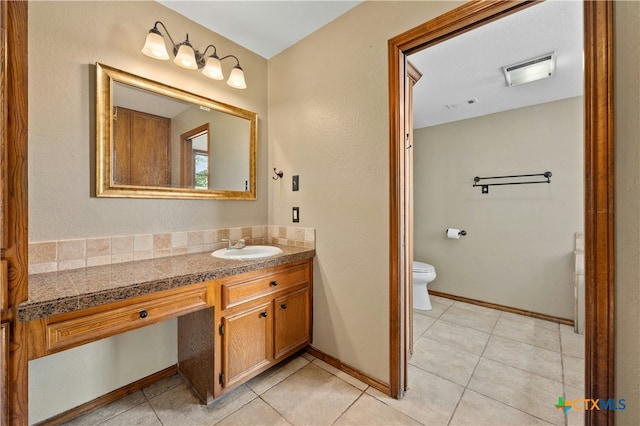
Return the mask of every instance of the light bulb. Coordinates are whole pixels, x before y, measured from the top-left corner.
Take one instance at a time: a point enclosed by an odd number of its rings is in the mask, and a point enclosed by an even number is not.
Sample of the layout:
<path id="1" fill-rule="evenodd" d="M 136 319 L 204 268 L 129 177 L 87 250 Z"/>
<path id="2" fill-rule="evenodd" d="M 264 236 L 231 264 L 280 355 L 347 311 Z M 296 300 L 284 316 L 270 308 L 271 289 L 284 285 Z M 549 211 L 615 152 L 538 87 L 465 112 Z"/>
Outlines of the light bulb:
<path id="1" fill-rule="evenodd" d="M 192 47 L 186 44 L 182 44 L 180 47 L 174 60 L 174 63 L 179 66 L 186 69 L 198 69 L 197 65 L 194 51 Z"/>
<path id="2" fill-rule="evenodd" d="M 164 60 L 168 60 L 169 56 L 167 52 L 163 36 L 155 29 L 151 29 L 148 34 L 142 52 L 144 54 L 155 59 Z"/>
<path id="3" fill-rule="evenodd" d="M 245 89 L 247 86 L 244 77 L 244 73 L 242 69 L 238 64 L 232 70 L 228 79 L 227 84 L 232 87 L 239 89 Z"/>
<path id="4" fill-rule="evenodd" d="M 208 78 L 216 80 L 223 80 L 224 78 L 221 66 L 221 62 L 218 58 L 214 56 L 210 56 L 207 60 L 205 66 L 202 71 L 203 75 Z"/>

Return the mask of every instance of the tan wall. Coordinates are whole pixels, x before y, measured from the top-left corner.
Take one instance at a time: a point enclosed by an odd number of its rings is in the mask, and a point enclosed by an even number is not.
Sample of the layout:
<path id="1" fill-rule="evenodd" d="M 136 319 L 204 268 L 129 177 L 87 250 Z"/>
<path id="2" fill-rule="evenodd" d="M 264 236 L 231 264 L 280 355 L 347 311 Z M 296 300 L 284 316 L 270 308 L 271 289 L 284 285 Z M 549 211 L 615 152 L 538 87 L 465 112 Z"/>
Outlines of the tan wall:
<path id="1" fill-rule="evenodd" d="M 51 240 L 193 230 L 266 224 L 267 220 L 267 80 L 267 61 L 260 57 L 178 15 L 156 2 L 64 2 L 50 1 L 29 3 L 29 240 L 33 242 Z M 258 201 L 231 201 L 99 199 L 90 196 L 93 187 L 94 103 L 94 71 L 92 65 L 95 61 L 258 113 L 259 119 Z M 33 423 L 50 417 L 176 363 L 176 322 L 169 321 L 29 363 L 30 406 L 29 421 Z M 182 39 L 187 31 L 197 49 L 213 42 L 222 54 L 232 53 L 238 56 L 245 71 L 248 88 L 242 91 L 230 88 L 223 82 L 209 80 L 196 71 L 183 70 L 170 62 L 162 62 L 144 56 L 140 51 L 147 33 L 156 20 L 162 20 L 176 38 Z M 225 61 L 225 69 L 235 64 Z"/>
<path id="2" fill-rule="evenodd" d="M 559 317 L 572 319 L 574 306 L 573 285 L 575 233 L 584 230 L 583 171 L 583 99 L 579 97 L 416 130 L 414 134 L 414 202 L 415 208 L 414 259 L 435 265 L 437 277 L 428 287 L 433 290 Z M 552 171 L 551 184 L 501 186 L 489 187 L 489 194 L 482 194 L 480 188 L 472 186 L 474 177 L 541 173 Z M 458 240 L 446 239 L 445 228 L 464 228 L 468 234 Z"/>
<path id="3" fill-rule="evenodd" d="M 616 360 L 616 398 L 625 398 L 627 410 L 616 412 L 616 422 L 620 425 L 630 425 L 637 424 L 640 417 L 640 333 L 639 329 L 640 319 L 640 146 L 639 138 L 640 132 L 640 50 L 638 40 L 640 17 L 640 2 L 617 1 L 615 5 L 615 106 L 615 153 L 616 181 L 615 187 L 616 229 L 616 321 Z"/>
<path id="4" fill-rule="evenodd" d="M 263 224 L 267 223 L 267 125 L 267 60 L 180 16 L 156 2 L 30 2 L 29 22 L 29 241 L 37 241 L 108 236 L 126 234 L 180 231 Z M 95 61 L 258 113 L 259 123 L 258 201 L 234 201 L 99 199 L 90 196 L 94 171 L 92 150 L 94 146 L 93 125 L 94 73 L 92 65 Z M 213 81 L 206 78 L 198 71 L 185 70 L 168 61 L 159 61 L 146 57 L 140 52 L 147 33 L 156 20 L 164 21 L 175 39 L 182 40 L 186 32 L 197 49 L 213 42 L 222 54 L 232 53 L 239 57 L 245 70 L 248 88 L 244 90 L 231 89 L 224 81 Z M 234 61 L 228 60 L 223 65 L 227 76 Z"/>
<path id="5" fill-rule="evenodd" d="M 387 383 L 389 375 L 389 331 L 388 169 L 387 40 L 458 5 L 453 2 L 371 2 L 361 4 L 269 61 L 269 168 L 283 169 L 284 180 L 270 183 L 269 219 L 272 224 L 290 224 L 292 206 L 300 206 L 301 226 L 312 225 L 317 229 L 317 258 L 314 274 L 314 346 L 350 365 Z M 291 175 L 300 174 L 300 192 L 291 192 Z"/>

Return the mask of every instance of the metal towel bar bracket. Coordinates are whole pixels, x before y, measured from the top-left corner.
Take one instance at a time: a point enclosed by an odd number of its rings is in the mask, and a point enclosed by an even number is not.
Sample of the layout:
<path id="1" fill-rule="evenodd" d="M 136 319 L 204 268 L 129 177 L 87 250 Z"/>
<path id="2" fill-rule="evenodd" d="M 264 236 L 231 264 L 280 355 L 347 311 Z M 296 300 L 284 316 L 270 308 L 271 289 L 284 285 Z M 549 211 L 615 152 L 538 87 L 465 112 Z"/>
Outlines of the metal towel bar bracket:
<path id="1" fill-rule="evenodd" d="M 482 187 L 482 193 L 484 194 L 488 193 L 488 187 L 493 186 L 514 185 L 529 184 L 550 183 L 550 178 L 553 174 L 549 171 L 538 174 L 528 174 L 505 176 L 483 177 L 474 177 L 474 182 L 473 187 Z M 524 178 L 527 177 L 543 177 L 547 180 L 526 181 L 508 182 L 486 183 L 478 183 L 482 180 L 506 179 L 513 178 Z"/>

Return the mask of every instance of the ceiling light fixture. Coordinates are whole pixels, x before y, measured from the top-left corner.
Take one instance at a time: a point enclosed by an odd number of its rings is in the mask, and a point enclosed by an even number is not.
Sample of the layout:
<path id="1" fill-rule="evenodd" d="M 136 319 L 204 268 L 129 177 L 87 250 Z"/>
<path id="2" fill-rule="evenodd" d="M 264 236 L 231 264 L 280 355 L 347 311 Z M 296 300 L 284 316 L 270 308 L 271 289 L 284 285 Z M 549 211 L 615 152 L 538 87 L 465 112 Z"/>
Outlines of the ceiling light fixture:
<path id="1" fill-rule="evenodd" d="M 512 87 L 550 77 L 554 74 L 556 58 L 555 51 L 547 54 L 512 65 L 506 66 L 502 68 L 508 86 Z"/>
<path id="2" fill-rule="evenodd" d="M 153 28 L 149 30 L 142 53 L 152 58 L 160 60 L 166 60 L 170 59 L 166 47 L 164 37 L 158 28 L 158 24 L 162 26 L 172 45 L 175 64 L 186 69 L 202 69 L 202 73 L 205 77 L 216 80 L 224 80 L 221 62 L 228 58 L 232 58 L 236 60 L 236 64 L 230 74 L 227 84 L 232 87 L 239 89 L 244 89 L 247 87 L 245 82 L 244 73 L 237 57 L 233 55 L 229 55 L 219 58 L 217 54 L 216 47 L 212 44 L 208 45 L 202 53 L 192 47 L 187 33 L 185 41 L 179 43 L 175 43 L 165 25 L 160 21 L 156 21 Z M 212 47 L 213 53 L 207 57 L 207 51 Z"/>

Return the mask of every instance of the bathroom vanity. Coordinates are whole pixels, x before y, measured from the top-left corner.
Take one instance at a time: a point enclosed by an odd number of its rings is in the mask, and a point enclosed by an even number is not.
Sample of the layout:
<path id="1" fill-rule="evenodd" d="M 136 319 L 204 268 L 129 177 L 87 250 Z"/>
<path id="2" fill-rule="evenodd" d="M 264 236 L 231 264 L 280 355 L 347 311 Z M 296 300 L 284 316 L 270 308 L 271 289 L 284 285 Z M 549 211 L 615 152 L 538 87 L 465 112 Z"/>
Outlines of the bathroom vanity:
<path id="1" fill-rule="evenodd" d="M 172 318 L 178 318 L 178 370 L 189 383 L 203 403 L 208 403 L 294 353 L 310 344 L 312 337 L 313 249 L 279 246 L 284 251 L 280 255 L 254 260 L 225 260 L 215 258 L 208 253 L 192 254 L 35 275 L 30 276 L 29 301 L 19 305 L 19 319 L 27 324 L 29 340 L 29 359 L 35 359 Z"/>

